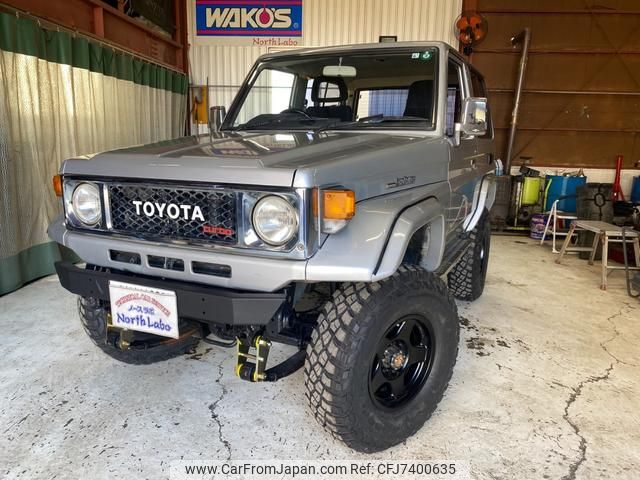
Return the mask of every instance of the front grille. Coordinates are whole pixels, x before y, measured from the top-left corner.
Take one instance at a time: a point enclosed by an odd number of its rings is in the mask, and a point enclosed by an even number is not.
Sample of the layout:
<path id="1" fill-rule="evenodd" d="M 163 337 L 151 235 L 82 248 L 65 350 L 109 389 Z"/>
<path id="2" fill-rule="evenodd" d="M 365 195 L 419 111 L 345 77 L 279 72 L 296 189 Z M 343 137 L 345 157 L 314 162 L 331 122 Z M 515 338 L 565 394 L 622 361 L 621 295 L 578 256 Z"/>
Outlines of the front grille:
<path id="1" fill-rule="evenodd" d="M 108 186 L 112 231 L 129 235 L 189 240 L 200 240 L 217 243 L 230 244 L 237 244 L 237 197 L 239 193 L 235 191 L 214 189 L 210 190 L 201 190 L 167 186 L 154 186 L 134 184 L 113 184 Z M 179 216 L 175 218 L 176 208 L 171 205 L 178 206 Z M 199 207 L 200 211 L 196 211 L 195 207 Z M 200 217 L 201 211 L 204 222 Z"/>

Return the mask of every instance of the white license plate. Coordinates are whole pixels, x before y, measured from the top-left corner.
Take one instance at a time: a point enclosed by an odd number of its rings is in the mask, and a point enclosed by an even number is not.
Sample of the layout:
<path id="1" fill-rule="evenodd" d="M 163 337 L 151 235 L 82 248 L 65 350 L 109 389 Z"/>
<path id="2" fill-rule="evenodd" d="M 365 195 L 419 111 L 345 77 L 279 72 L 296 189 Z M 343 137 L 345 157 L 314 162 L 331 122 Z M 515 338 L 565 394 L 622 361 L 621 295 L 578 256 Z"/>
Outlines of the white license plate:
<path id="1" fill-rule="evenodd" d="M 175 338 L 179 338 L 176 293 L 171 291 L 147 287 L 114 281 L 109 281 L 112 324 L 115 327 L 149 333 L 162 336 Z"/>

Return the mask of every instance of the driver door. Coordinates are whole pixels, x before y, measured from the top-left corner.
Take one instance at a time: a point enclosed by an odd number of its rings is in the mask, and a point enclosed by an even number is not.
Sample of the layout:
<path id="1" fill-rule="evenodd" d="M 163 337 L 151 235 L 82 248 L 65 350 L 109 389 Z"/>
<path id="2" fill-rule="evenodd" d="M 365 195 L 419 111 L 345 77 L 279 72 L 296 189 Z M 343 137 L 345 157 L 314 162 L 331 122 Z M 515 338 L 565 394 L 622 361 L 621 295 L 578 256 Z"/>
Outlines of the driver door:
<path id="1" fill-rule="evenodd" d="M 465 218 L 471 214 L 475 188 L 478 175 L 477 169 L 478 155 L 476 138 L 456 135 L 456 126 L 461 122 L 462 106 L 463 100 L 469 96 L 469 89 L 465 80 L 463 64 L 453 56 L 448 59 L 447 84 L 447 101 L 445 130 L 450 143 L 449 178 L 451 193 L 451 202 L 447 218 L 448 220 L 449 232 L 461 231 Z"/>

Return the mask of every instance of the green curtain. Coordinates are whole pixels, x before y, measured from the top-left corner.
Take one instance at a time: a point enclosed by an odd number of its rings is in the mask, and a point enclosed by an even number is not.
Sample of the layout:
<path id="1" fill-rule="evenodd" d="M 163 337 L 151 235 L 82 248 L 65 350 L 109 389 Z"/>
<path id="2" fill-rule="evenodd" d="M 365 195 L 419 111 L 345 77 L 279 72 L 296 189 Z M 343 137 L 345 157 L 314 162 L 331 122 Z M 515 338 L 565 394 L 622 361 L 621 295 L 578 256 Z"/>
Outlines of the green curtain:
<path id="1" fill-rule="evenodd" d="M 79 157 L 101 151 L 176 138 L 183 134 L 186 112 L 187 77 L 183 74 L 142 60 L 81 36 L 45 29 L 31 19 L 0 13 L 0 296 L 30 281 L 54 272 L 53 263 L 61 259 L 77 260 L 73 253 L 50 241 L 46 233 L 47 226 L 62 211 L 60 202 L 53 192 L 51 179 L 66 158 Z"/>

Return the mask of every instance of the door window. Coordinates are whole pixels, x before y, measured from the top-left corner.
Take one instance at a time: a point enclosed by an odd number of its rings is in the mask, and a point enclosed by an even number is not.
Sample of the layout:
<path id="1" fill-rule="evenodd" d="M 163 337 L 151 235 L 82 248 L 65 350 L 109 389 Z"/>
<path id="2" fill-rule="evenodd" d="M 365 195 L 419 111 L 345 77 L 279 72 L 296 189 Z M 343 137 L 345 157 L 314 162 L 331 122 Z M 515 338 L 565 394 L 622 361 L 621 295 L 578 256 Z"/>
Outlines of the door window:
<path id="1" fill-rule="evenodd" d="M 290 107 L 293 87 L 295 75 L 287 72 L 269 69 L 263 69 L 257 77 L 240 110 L 235 121 L 235 125 L 244 123 L 260 114 L 277 114 Z"/>
<path id="2" fill-rule="evenodd" d="M 472 93 L 473 97 L 482 97 L 487 98 L 486 84 L 482 76 L 478 72 L 473 69 L 470 69 L 470 74 Z M 491 116 L 489 110 L 489 106 L 487 106 L 488 109 L 486 117 L 487 127 L 487 133 L 483 136 L 478 138 L 492 138 L 493 130 L 492 132 Z"/>
<path id="3" fill-rule="evenodd" d="M 448 66 L 447 101 L 446 120 L 446 135 L 453 136 L 455 132 L 455 123 L 459 123 L 461 120 L 462 94 L 462 84 L 461 65 L 449 59 Z"/>

